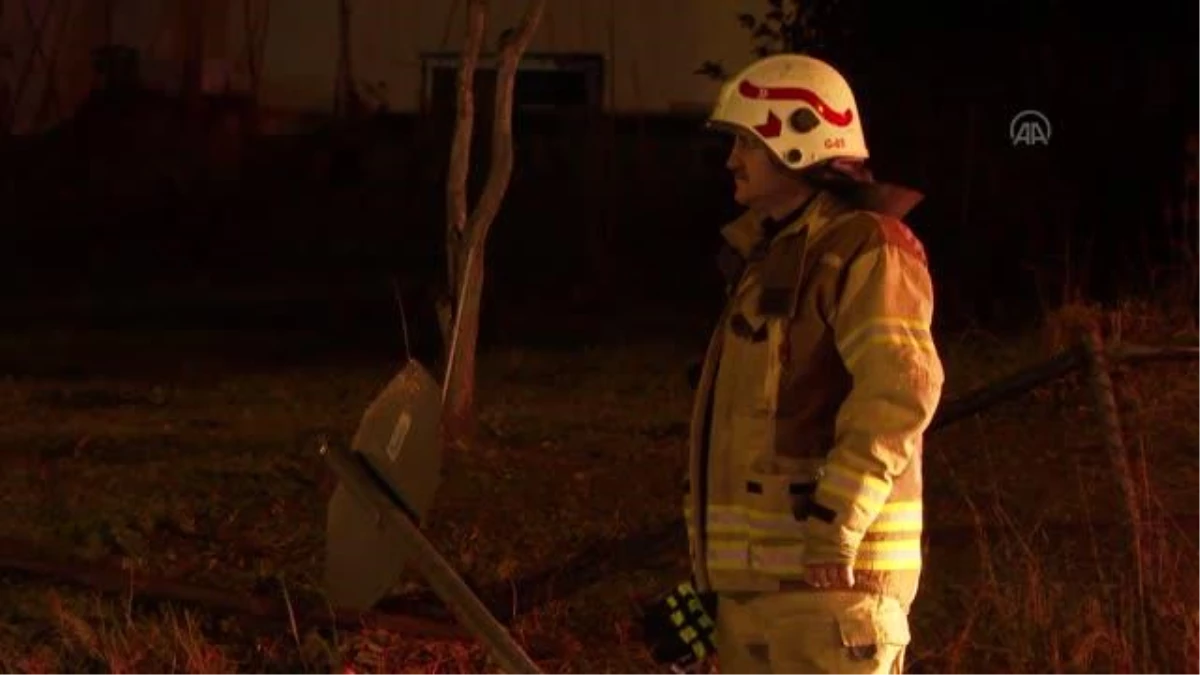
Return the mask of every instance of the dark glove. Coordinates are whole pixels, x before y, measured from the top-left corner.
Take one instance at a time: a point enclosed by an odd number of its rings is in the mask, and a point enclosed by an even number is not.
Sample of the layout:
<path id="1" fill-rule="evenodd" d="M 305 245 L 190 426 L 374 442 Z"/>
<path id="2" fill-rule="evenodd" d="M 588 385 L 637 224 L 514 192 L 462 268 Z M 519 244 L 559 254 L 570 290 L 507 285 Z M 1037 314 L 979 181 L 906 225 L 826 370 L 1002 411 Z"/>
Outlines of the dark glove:
<path id="1" fill-rule="evenodd" d="M 643 637 L 655 661 L 661 664 L 670 664 L 675 672 L 685 672 L 716 653 L 714 635 L 717 606 L 715 594 L 709 593 L 698 594 L 690 582 L 685 582 L 643 607 Z"/>

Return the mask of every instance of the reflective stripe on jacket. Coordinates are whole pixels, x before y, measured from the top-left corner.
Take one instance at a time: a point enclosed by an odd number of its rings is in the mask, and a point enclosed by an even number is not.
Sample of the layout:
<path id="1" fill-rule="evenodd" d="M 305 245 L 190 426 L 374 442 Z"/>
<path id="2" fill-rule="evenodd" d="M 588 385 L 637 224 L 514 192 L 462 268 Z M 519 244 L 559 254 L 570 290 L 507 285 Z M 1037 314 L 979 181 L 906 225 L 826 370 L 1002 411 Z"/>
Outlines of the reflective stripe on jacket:
<path id="1" fill-rule="evenodd" d="M 901 221 L 877 212 L 852 209 L 823 192 L 768 242 L 756 217 L 747 214 L 724 228 L 725 238 L 745 263 L 739 279 L 731 279 L 729 299 L 706 354 L 692 417 L 686 516 L 697 584 L 712 590 L 770 590 L 801 576 L 805 563 L 843 563 L 853 565 L 860 586 L 890 593 L 907 605 L 915 594 L 921 567 L 922 498 L 921 439 L 940 397 L 944 373 L 930 333 L 934 298 L 923 247 Z"/>

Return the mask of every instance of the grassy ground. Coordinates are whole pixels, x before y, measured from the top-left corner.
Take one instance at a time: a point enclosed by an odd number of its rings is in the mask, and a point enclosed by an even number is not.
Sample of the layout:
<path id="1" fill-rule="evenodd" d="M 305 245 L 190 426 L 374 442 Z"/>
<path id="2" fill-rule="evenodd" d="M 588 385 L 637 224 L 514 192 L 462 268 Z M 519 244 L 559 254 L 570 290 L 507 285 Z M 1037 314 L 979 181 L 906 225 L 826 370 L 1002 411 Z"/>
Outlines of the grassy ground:
<path id="1" fill-rule="evenodd" d="M 318 338 L 296 334 L 237 338 L 241 356 L 230 357 L 231 336 L 218 334 L 40 334 L 9 335 L 0 362 L 9 376 L 0 381 L 0 537 L 14 537 L 94 561 L 116 562 L 133 574 L 155 574 L 249 594 L 255 592 L 302 602 L 319 597 L 328 475 L 314 449 L 318 434 L 347 441 L 370 399 L 395 371 L 397 360 L 334 358 Z M 1197 367 L 1191 362 L 1115 368 L 1141 523 L 1136 532 L 1127 525 L 1128 503 L 1104 446 L 1082 378 L 1069 378 L 929 436 L 927 455 L 928 570 L 914 614 L 910 669 L 927 672 L 1197 672 Z M 568 351 L 496 349 L 482 358 L 480 390 L 483 432 L 477 448 L 452 456 L 425 531 L 468 580 L 487 594 L 545 670 L 565 672 L 660 672 L 633 637 L 632 606 L 686 574 L 683 547 L 663 549 L 643 534 L 668 528 L 676 512 L 690 396 L 683 373 L 702 345 L 693 343 L 643 343 Z M 127 594 L 104 594 L 0 572 L 0 670 L 24 672 L 328 672 L 332 671 L 439 672 L 495 670 L 481 649 L 470 641 L 416 639 L 379 630 L 250 622 L 187 605 L 145 605 Z M 951 395 L 1054 352 L 1080 313 L 1063 312 L 1034 334 L 1002 339 L 981 333 L 943 337 Z M 1098 315 L 1108 335 L 1136 342 L 1195 344 L 1195 332 L 1142 307 Z M 397 594 L 421 591 L 411 573 L 397 585 Z"/>

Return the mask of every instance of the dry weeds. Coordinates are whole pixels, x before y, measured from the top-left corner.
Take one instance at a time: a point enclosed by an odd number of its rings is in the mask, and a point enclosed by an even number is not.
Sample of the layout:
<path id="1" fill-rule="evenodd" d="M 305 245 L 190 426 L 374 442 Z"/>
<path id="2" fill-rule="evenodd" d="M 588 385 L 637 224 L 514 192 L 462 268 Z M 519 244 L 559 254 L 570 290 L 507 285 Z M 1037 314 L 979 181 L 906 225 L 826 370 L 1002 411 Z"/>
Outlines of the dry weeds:
<path id="1" fill-rule="evenodd" d="M 1197 672 L 1200 656 L 1197 596 L 1197 367 L 1193 362 L 1114 368 L 1142 518 L 1140 544 L 1131 546 L 1120 488 L 1103 448 L 1085 385 L 1074 376 L 931 436 L 926 470 L 929 499 L 928 571 L 913 616 L 912 670 L 927 672 Z M 370 397 L 397 364 L 232 367 L 201 361 L 205 338 L 195 339 L 194 359 L 175 368 L 124 373 L 86 366 L 95 355 L 69 339 L 0 385 L 0 498 L 5 514 L 0 534 L 45 542 L 94 559 L 121 559 L 129 569 L 253 592 L 286 577 L 292 599 L 319 597 L 327 478 L 311 440 L 321 433 L 347 440 Z M 686 574 L 682 548 L 666 556 L 608 558 L 588 552 L 568 571 L 554 571 L 576 554 L 664 526 L 675 520 L 689 393 L 683 373 L 700 345 L 657 344 L 558 352 L 504 349 L 485 355 L 480 393 L 484 436 L 474 451 L 452 457 L 426 532 L 474 586 L 501 590 L 514 633 L 546 670 L 561 672 L 660 672 L 637 642 L 632 607 Z M 419 640 L 378 630 L 252 625 L 194 607 L 158 606 L 0 575 L 0 669 L 9 672 L 476 672 L 496 669 L 472 642 Z M 1048 318 L 1045 330 L 1014 338 L 975 333 L 943 340 L 953 394 L 1057 350 L 1078 321 L 1098 322 L 1108 338 L 1141 343 L 1197 342 L 1194 328 L 1139 304 L 1112 309 L 1074 308 Z M 396 593 L 420 591 L 420 580 L 407 574 Z M 522 582 L 542 572 L 542 584 Z M 1139 568 L 1145 594 L 1136 593 Z"/>

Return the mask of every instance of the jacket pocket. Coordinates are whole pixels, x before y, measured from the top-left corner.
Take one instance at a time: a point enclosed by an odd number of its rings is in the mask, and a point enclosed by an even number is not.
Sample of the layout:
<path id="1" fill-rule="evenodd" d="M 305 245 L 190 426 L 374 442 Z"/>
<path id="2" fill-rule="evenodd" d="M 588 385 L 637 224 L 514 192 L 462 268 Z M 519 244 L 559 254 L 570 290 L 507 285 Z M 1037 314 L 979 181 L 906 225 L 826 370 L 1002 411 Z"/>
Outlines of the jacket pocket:
<path id="1" fill-rule="evenodd" d="M 767 335 L 765 326 L 767 317 L 761 314 L 759 308 L 761 293 L 761 288 L 757 286 L 750 286 L 742 289 L 732 301 L 731 312 L 728 327 L 734 338 L 753 343 L 761 343 L 765 341 Z"/>
<path id="2" fill-rule="evenodd" d="M 804 556 L 803 525 L 796 516 L 798 506 L 811 490 L 811 478 L 799 472 L 767 472 L 748 469 L 743 474 L 743 498 L 749 523 L 749 564 L 752 569 L 775 576 L 786 577 L 798 577 L 803 573 Z"/>

